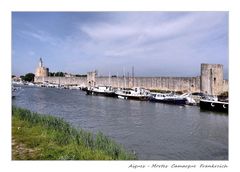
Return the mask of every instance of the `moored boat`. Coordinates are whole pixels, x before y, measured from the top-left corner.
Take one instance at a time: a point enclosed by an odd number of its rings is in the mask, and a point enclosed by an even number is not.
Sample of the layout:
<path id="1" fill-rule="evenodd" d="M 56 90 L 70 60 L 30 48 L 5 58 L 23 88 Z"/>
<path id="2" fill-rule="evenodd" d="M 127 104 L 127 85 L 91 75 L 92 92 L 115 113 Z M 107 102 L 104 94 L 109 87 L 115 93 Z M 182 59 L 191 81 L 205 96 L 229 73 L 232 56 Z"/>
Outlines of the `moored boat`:
<path id="1" fill-rule="evenodd" d="M 204 93 L 200 92 L 192 92 L 194 93 L 190 93 L 190 98 L 191 96 L 192 100 L 193 98 L 197 105 L 198 104 L 200 103 L 200 99 L 204 98 L 206 95 Z"/>
<path id="2" fill-rule="evenodd" d="M 170 104 L 181 105 L 186 105 L 187 103 L 187 99 L 185 97 L 181 96 L 174 95 L 170 93 L 171 94 L 167 93 L 169 94 L 157 93 L 152 93 L 150 99 L 148 99 L 152 102 L 158 102 Z"/>
<path id="3" fill-rule="evenodd" d="M 186 104 L 189 105 L 197 105 L 197 103 L 195 99 L 194 97 L 193 99 L 192 93 L 185 93 L 179 96 L 179 97 L 187 99 L 186 100 Z"/>
<path id="4" fill-rule="evenodd" d="M 213 100 L 201 99 L 200 101 L 200 105 L 199 103 L 201 109 L 205 110 L 216 111 L 228 113 L 228 104 L 230 103 L 226 102 L 223 102 L 215 100 Z"/>
<path id="5" fill-rule="evenodd" d="M 148 100 L 150 95 L 150 91 L 147 90 L 143 88 L 137 87 L 130 89 L 120 89 L 115 92 L 118 97 L 118 98 L 122 99 L 137 100 Z"/>
<path id="6" fill-rule="evenodd" d="M 110 97 L 117 97 L 117 95 L 115 93 L 114 89 L 110 86 L 99 86 L 95 87 L 89 88 L 86 90 L 86 94 L 89 95 L 105 96 Z"/>

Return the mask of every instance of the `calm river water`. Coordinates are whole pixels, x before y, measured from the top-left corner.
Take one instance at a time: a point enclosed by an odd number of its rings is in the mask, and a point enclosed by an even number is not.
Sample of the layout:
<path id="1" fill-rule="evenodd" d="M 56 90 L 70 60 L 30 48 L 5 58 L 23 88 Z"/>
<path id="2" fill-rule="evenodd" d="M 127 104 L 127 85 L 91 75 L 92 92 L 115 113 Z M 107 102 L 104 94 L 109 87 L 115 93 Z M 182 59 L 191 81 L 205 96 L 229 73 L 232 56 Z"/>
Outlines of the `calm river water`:
<path id="1" fill-rule="evenodd" d="M 22 92 L 12 101 L 13 105 L 29 109 L 36 112 L 52 115 L 63 118 L 76 127 L 80 127 L 84 129 L 95 133 L 99 131 L 110 137 L 130 151 L 134 150 L 140 160 L 228 160 L 228 116 L 224 114 L 213 112 L 203 112 L 196 106 L 188 106 L 184 107 L 164 104 L 141 101 L 135 101 L 96 96 L 86 96 L 84 91 L 74 90 L 69 90 L 49 88 L 39 88 L 23 87 Z"/>

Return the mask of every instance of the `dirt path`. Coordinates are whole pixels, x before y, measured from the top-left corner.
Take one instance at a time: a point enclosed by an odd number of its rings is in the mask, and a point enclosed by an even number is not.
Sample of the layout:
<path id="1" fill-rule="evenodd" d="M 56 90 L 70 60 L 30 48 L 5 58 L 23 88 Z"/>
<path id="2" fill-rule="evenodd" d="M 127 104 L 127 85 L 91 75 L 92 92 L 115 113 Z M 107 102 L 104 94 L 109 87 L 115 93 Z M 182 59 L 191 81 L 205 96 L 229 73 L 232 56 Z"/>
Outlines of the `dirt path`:
<path id="1" fill-rule="evenodd" d="M 12 160 L 28 160 L 26 159 L 31 160 L 29 159 L 33 160 L 36 155 L 37 151 L 38 151 L 37 149 L 27 148 L 27 146 L 25 144 L 19 143 L 12 137 Z"/>

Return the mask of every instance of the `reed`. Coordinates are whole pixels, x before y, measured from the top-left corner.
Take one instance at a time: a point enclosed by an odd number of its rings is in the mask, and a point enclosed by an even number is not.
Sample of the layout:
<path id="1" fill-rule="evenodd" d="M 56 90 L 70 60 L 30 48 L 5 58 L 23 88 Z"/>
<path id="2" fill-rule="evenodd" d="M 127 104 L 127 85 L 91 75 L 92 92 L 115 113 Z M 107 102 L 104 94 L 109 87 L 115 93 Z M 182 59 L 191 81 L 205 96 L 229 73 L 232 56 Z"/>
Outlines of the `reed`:
<path id="1" fill-rule="evenodd" d="M 39 114 L 28 110 L 16 107 L 12 107 L 12 136 L 14 144 L 13 145 L 13 159 L 26 159 L 65 160 L 131 160 L 136 159 L 135 155 L 126 151 L 123 146 L 118 144 L 100 132 L 93 134 L 82 129 L 78 129 L 73 127 L 62 119 L 48 115 Z"/>

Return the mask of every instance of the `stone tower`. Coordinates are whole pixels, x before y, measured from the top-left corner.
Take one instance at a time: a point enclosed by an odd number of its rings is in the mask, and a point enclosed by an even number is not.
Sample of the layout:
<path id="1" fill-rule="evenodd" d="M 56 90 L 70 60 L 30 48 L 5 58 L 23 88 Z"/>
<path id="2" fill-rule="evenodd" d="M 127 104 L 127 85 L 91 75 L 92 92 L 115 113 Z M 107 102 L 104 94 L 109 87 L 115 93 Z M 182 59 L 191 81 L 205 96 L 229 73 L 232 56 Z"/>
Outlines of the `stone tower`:
<path id="1" fill-rule="evenodd" d="M 211 95 L 217 95 L 221 93 L 222 93 L 223 87 L 223 81 L 224 83 L 223 76 L 223 65 L 219 64 L 201 64 L 201 75 L 200 88 L 201 92 Z"/>
<path id="2" fill-rule="evenodd" d="M 43 67 L 43 63 L 42 58 L 40 58 L 39 63 L 39 67 Z"/>
<path id="3" fill-rule="evenodd" d="M 44 77 L 48 76 L 49 70 L 49 69 L 44 67 L 43 64 L 42 58 L 40 58 L 38 67 L 36 69 L 35 76 L 38 77 Z"/>
<path id="4" fill-rule="evenodd" d="M 94 87 L 96 85 L 96 81 L 97 71 L 96 70 L 92 72 L 88 72 L 87 75 L 87 82 L 88 84 L 87 83 L 88 87 Z"/>

